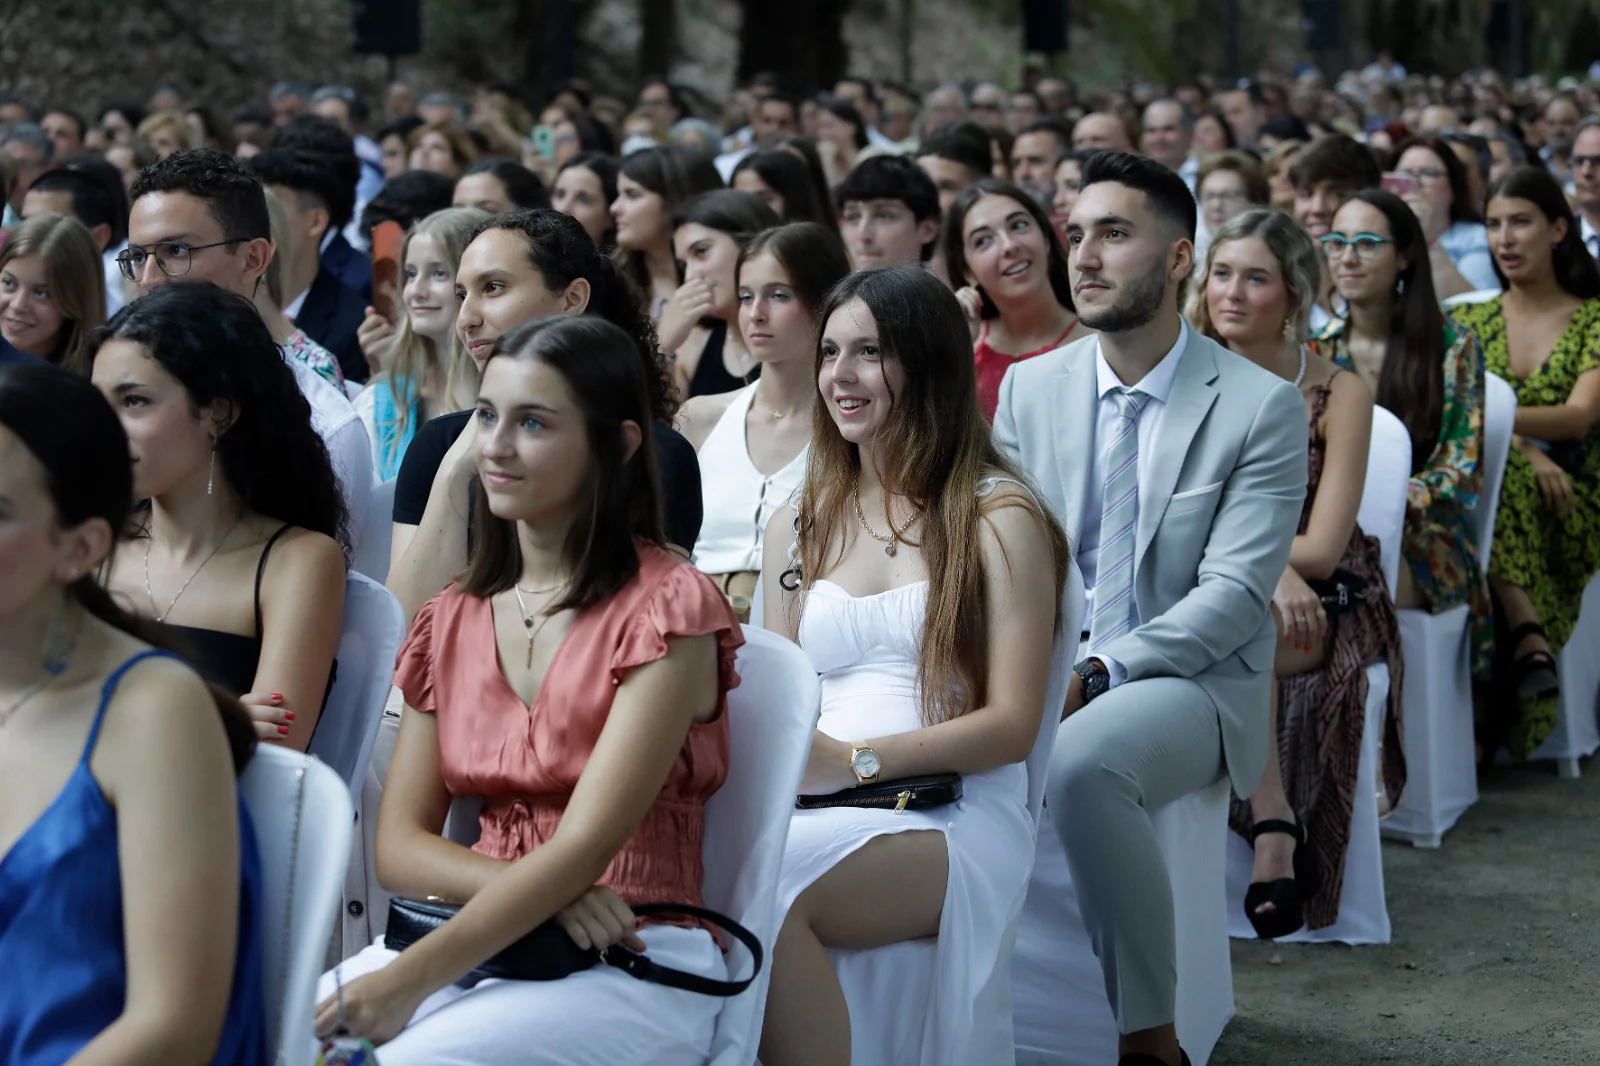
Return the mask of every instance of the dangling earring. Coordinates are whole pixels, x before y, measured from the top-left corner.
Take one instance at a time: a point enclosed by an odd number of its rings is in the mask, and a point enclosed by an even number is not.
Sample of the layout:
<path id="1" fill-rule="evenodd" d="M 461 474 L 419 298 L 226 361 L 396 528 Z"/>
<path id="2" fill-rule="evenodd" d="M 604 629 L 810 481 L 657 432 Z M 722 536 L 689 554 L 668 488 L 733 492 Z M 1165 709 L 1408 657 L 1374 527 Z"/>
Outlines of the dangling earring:
<path id="1" fill-rule="evenodd" d="M 1286 341 L 1293 341 L 1295 334 L 1294 323 L 1294 319 L 1292 316 L 1285 319 L 1283 330 L 1283 335 Z"/>
<path id="2" fill-rule="evenodd" d="M 69 630 L 67 624 L 69 594 L 63 594 L 46 640 L 41 659 L 41 666 L 52 678 L 60 675 L 66 668 L 75 649 L 82 622 L 81 614 L 77 626 Z"/>
<path id="3" fill-rule="evenodd" d="M 206 493 L 208 496 L 213 495 L 215 467 L 218 445 L 218 439 L 213 437 L 213 447 L 211 455 Z"/>
<path id="4" fill-rule="evenodd" d="M 1405 291 L 1405 281 L 1403 277 L 1397 278 L 1396 293 L 1400 295 L 1403 295 Z"/>

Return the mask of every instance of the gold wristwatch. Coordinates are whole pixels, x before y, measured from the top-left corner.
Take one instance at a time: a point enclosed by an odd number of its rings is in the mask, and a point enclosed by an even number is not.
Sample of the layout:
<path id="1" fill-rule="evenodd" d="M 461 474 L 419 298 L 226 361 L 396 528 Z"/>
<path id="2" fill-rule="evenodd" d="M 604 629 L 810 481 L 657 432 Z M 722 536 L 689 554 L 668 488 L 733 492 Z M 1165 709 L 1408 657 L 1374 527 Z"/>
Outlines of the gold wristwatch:
<path id="1" fill-rule="evenodd" d="M 856 777 L 859 785 L 869 785 L 877 782 L 881 769 L 881 761 L 877 752 L 867 742 L 852 742 L 849 765 Z"/>

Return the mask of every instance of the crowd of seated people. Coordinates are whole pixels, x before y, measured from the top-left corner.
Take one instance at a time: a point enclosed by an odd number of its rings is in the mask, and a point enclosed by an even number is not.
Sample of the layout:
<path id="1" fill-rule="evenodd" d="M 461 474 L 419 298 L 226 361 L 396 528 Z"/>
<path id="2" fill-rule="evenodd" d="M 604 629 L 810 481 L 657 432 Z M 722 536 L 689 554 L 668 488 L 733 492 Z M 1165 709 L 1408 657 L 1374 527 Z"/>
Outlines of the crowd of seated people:
<path id="1" fill-rule="evenodd" d="M 820 706 L 775 882 L 759 1050 L 762 1063 L 1009 1063 L 1010 953 L 1041 833 L 1060 843 L 1125 1066 L 1180 1066 L 1174 898 L 1151 812 L 1216 786 L 1232 788 L 1229 827 L 1254 850 L 1243 915 L 1266 940 L 1337 924 L 1355 819 L 1407 801 L 1405 612 L 1465 611 L 1479 763 L 1528 758 L 1557 728 L 1585 592 L 1600 571 L 1600 91 L 1471 77 L 1453 94 L 1364 72 L 1330 84 L 1139 87 L 1087 96 L 1036 71 L 1021 90 L 943 83 L 923 96 L 855 76 L 805 99 L 758 75 L 710 122 L 672 81 L 646 78 L 632 107 L 573 81 L 535 110 L 498 85 L 467 99 L 396 81 L 373 114 L 350 87 L 280 84 L 226 127 L 174 89 L 93 109 L 0 103 L 0 971 L 39 975 L 0 989 L 0 1058 L 31 1066 L 64 1061 L 268 1062 L 260 854 L 235 781 L 258 744 L 308 751 L 339 682 L 347 573 L 375 539 L 408 630 L 393 671 L 399 731 L 373 770 L 382 789 L 371 861 L 387 892 L 460 905 L 435 932 L 399 951 L 381 938 L 328 970 L 308 1011 L 318 1038 L 376 1046 L 384 1063 L 702 1063 L 710 1056 L 721 1000 L 597 967 L 556 981 L 476 981 L 468 975 L 549 924 L 581 948 L 641 950 L 658 964 L 721 979 L 726 938 L 698 920 L 634 912 L 652 900 L 704 905 L 706 809 L 729 773 L 729 706 L 746 625 L 786 637 L 820 679 Z M 1412 450 L 1399 545 L 1359 525 L 1379 407 L 1400 421 Z M 1497 502 L 1486 407 L 1493 374 L 1519 400 Z M 885 965 L 923 947 L 927 995 L 910 995 Z M 471 847 L 444 835 L 453 803 L 483 801 Z M 856 800 L 907 780 L 919 783 L 894 810 Z M 1369 718 L 1369 668 L 1382 664 L 1391 687 Z M 1367 749 L 1377 796 L 1357 788 Z"/>

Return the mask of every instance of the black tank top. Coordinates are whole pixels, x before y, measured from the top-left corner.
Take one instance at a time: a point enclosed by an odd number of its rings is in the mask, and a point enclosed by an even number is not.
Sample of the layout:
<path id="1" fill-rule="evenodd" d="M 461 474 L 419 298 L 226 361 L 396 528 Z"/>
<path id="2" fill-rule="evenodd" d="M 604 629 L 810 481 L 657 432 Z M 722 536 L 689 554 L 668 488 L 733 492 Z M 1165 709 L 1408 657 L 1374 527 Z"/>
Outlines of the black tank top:
<path id="1" fill-rule="evenodd" d="M 255 633 L 253 637 L 202 628 L 162 623 L 161 627 L 205 678 L 236 696 L 250 692 L 253 686 L 261 649 L 262 618 L 260 597 L 262 580 L 268 556 L 275 543 L 292 526 L 285 524 L 270 537 L 263 549 L 259 559 L 254 582 L 254 607 Z"/>
<path id="2" fill-rule="evenodd" d="M 735 391 L 759 377 L 759 364 L 742 379 L 729 373 L 724 364 L 723 356 L 728 324 L 723 320 L 716 320 L 707 339 L 689 384 L 688 396 L 715 395 Z"/>

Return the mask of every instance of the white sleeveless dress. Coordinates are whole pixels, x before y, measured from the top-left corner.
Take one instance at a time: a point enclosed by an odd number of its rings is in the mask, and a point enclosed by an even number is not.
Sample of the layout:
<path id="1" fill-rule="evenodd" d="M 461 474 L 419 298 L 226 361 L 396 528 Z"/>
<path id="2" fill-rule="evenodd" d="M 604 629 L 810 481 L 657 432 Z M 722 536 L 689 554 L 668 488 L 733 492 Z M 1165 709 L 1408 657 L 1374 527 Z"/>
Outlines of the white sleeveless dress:
<path id="1" fill-rule="evenodd" d="M 963 777 L 964 799 L 948 807 L 908 812 L 847 808 L 794 812 L 777 894 L 781 918 L 802 891 L 873 837 L 906 831 L 931 830 L 943 833 L 948 847 L 949 877 L 938 937 L 868 950 L 831 952 L 851 1012 L 853 1062 L 882 1066 L 984 1066 L 1013 1062 L 1010 996 L 1010 953 L 1034 858 L 1035 823 L 1028 807 L 1028 779 L 1026 766 L 1020 762 Z M 928 589 L 926 581 L 859 598 L 822 579 L 808 594 L 799 628 L 800 644 L 821 676 L 821 731 L 836 739 L 852 741 L 912 731 L 921 727 L 916 671 Z"/>
<path id="2" fill-rule="evenodd" d="M 753 384 L 737 392 L 699 450 L 704 517 L 692 556 L 693 564 L 703 572 L 712 575 L 761 570 L 763 534 L 769 519 L 795 494 L 804 480 L 809 453 L 809 445 L 780 470 L 769 476 L 761 473 L 750 460 L 745 431 L 746 419 L 757 387 Z"/>

